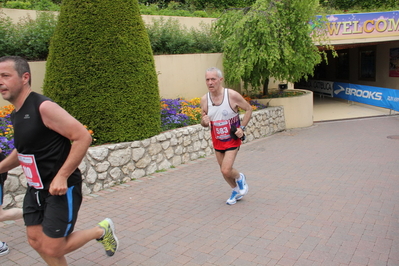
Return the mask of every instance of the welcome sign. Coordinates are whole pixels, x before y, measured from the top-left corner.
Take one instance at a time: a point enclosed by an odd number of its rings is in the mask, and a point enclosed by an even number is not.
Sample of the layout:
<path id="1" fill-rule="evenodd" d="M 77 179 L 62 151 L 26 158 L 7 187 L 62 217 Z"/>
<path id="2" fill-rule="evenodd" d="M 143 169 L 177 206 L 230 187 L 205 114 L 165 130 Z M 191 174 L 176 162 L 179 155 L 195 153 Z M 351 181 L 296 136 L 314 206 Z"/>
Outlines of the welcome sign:
<path id="1" fill-rule="evenodd" d="M 398 36 L 399 39 L 399 11 L 393 11 L 389 12 L 360 13 L 348 14 L 327 15 L 327 27 L 328 35 L 331 40 L 346 39 L 379 37 Z"/>

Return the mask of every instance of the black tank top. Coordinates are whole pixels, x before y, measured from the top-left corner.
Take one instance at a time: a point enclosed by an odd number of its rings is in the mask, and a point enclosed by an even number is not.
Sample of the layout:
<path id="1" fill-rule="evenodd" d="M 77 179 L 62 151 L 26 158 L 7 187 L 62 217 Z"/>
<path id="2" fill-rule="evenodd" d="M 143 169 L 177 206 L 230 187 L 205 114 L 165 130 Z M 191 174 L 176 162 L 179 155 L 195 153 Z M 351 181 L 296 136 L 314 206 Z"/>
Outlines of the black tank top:
<path id="1" fill-rule="evenodd" d="M 51 99 L 35 92 L 31 92 L 25 101 L 22 107 L 17 112 L 14 110 L 11 115 L 11 119 L 14 129 L 14 144 L 18 153 L 24 155 L 34 155 L 39 173 L 45 189 L 49 189 L 49 185 L 65 161 L 70 151 L 71 145 L 70 140 L 45 126 L 41 118 L 39 107 L 43 101 L 52 101 Z M 81 182 L 82 178 L 79 169 L 76 169 L 68 179 L 68 187 L 69 187 Z"/>

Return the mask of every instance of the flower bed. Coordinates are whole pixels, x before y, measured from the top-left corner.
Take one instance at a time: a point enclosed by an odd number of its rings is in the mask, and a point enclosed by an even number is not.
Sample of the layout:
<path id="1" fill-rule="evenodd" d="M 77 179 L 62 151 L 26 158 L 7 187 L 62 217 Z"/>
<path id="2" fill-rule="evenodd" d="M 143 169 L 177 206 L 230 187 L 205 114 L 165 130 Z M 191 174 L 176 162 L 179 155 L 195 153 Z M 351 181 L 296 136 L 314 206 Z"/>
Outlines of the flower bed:
<path id="1" fill-rule="evenodd" d="M 0 110 L 0 147 L 6 156 L 9 155 L 14 148 L 14 141 L 13 134 L 14 132 L 13 127 L 11 123 L 10 117 L 11 113 L 14 109 L 14 105 L 6 105 L 8 106 L 3 106 Z"/>
<path id="2" fill-rule="evenodd" d="M 161 127 L 162 131 L 165 131 L 182 127 L 199 124 L 201 120 L 201 115 L 200 98 L 195 98 L 190 100 L 186 100 L 182 98 L 175 99 L 160 99 Z M 10 114 L 14 109 L 14 105 L 8 105 L 0 108 L 0 147 L 7 156 L 14 148 L 13 129 L 10 118 Z M 266 108 L 266 106 L 247 97 L 245 98 L 251 105 L 254 111 Z M 92 130 L 88 129 L 88 130 L 93 137 L 94 132 Z"/>
<path id="3" fill-rule="evenodd" d="M 10 154 L 15 147 L 14 144 L 14 132 L 13 127 L 11 121 L 11 114 L 14 109 L 15 109 L 13 105 L 10 105 L 12 104 L 1 107 L 0 108 L 0 147 L 2 151 L 6 156 Z M 87 129 L 87 126 L 84 126 L 93 137 L 94 134 L 93 130 Z"/>
<path id="4" fill-rule="evenodd" d="M 201 115 L 200 98 L 195 98 L 190 100 L 186 100 L 183 98 L 179 98 L 175 99 L 161 99 L 161 127 L 162 131 L 165 131 L 186 126 L 200 124 L 201 120 Z M 266 108 L 266 106 L 248 97 L 244 98 L 251 104 L 253 111 L 260 110 Z"/>

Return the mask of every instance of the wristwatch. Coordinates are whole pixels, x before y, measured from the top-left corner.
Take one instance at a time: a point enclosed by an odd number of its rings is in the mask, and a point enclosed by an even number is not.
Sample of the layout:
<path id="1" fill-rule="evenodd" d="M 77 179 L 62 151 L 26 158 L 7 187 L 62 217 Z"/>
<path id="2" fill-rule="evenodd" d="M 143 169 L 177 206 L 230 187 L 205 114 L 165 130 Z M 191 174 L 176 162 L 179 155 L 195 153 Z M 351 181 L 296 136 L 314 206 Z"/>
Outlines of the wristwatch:
<path id="1" fill-rule="evenodd" d="M 246 129 L 246 127 L 244 126 L 240 126 L 240 127 L 244 132 Z"/>

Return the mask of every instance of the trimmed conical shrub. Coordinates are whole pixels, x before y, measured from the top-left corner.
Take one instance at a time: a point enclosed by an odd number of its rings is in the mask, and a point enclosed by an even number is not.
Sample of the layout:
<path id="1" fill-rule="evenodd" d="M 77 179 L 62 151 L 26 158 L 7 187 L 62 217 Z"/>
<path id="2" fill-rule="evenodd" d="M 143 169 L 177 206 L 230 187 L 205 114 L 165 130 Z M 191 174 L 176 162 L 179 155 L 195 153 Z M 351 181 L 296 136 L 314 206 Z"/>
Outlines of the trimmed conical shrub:
<path id="1" fill-rule="evenodd" d="M 153 55 L 146 29 L 139 12 L 138 2 L 134 0 L 64 0 L 62 4 L 58 22 L 50 44 L 43 89 L 44 94 L 52 99 L 64 108 L 80 121 L 94 131 L 97 144 L 123 142 L 144 139 L 158 134 L 160 130 L 160 109 L 158 84 Z"/>

